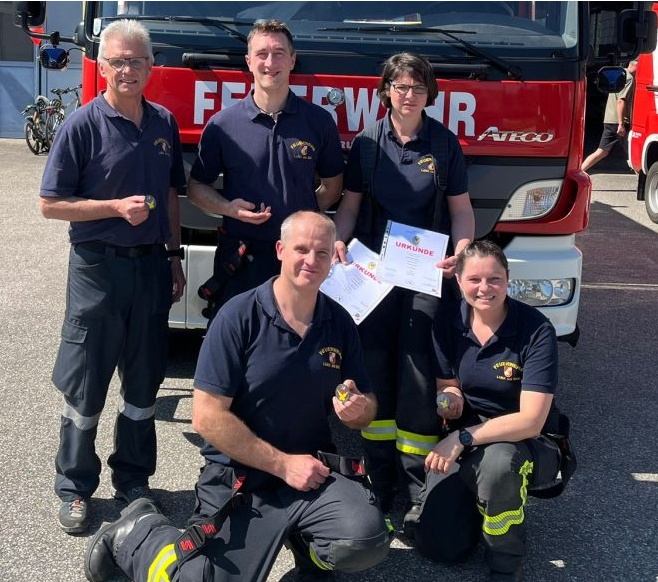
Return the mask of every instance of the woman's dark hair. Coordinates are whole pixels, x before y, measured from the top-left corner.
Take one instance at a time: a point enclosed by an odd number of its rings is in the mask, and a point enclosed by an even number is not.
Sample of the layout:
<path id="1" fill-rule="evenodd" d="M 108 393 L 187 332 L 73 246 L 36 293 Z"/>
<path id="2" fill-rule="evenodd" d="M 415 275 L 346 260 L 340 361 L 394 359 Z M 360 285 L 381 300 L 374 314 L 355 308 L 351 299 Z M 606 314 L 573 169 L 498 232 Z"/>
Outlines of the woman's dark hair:
<path id="1" fill-rule="evenodd" d="M 391 82 L 397 78 L 404 75 L 408 75 L 416 81 L 428 87 L 426 106 L 430 105 L 436 98 L 438 94 L 438 88 L 435 75 L 431 65 L 424 57 L 414 53 L 404 52 L 392 56 L 388 58 L 383 67 L 383 71 L 378 86 L 378 96 L 381 102 L 387 109 L 391 109 L 391 102 L 390 98 L 387 94 L 387 90 L 391 88 Z"/>
<path id="2" fill-rule="evenodd" d="M 509 271 L 508 261 L 504 253 L 500 247 L 491 241 L 485 240 L 478 240 L 470 243 L 461 251 L 457 258 L 455 272 L 461 276 L 467 259 L 477 256 L 482 258 L 487 257 L 492 257 L 507 271 Z"/>

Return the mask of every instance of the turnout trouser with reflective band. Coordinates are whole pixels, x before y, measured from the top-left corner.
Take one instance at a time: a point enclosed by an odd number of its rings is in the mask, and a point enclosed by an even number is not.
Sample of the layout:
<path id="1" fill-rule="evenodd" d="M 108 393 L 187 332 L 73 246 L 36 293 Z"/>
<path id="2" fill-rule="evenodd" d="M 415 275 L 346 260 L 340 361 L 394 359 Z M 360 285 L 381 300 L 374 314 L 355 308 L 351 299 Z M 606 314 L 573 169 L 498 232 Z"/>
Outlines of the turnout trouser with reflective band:
<path id="1" fill-rule="evenodd" d="M 496 443 L 476 447 L 466 452 L 448 475 L 429 473 L 420 497 L 422 503 L 421 514 L 415 533 L 417 547 L 422 554 L 430 558 L 443 561 L 458 561 L 464 559 L 474 548 L 481 533 L 486 549 L 486 559 L 490 569 L 502 572 L 512 572 L 522 561 L 525 554 L 526 534 L 525 508 L 529 486 L 552 482 L 559 469 L 560 456 L 555 444 L 543 437 L 515 443 Z"/>
<path id="2" fill-rule="evenodd" d="M 98 486 L 101 463 L 94 449 L 98 421 L 105 404 L 108 389 L 114 370 L 118 367 L 121 386 L 115 430 L 115 450 L 108 459 L 114 486 L 120 489 L 146 484 L 156 465 L 156 441 L 154 419 L 156 394 L 165 374 L 167 355 L 168 314 L 171 304 L 172 279 L 170 266 L 163 247 L 153 247 L 153 252 L 135 258 L 114 255 L 112 246 L 105 252 L 92 251 L 80 245 L 71 248 L 68 277 L 67 304 L 61 342 L 53 373 L 53 381 L 64 397 L 59 448 L 56 459 L 56 493 L 65 501 L 79 495 L 89 498 Z"/>
<path id="3" fill-rule="evenodd" d="M 119 555 L 119 565 L 134 582 L 215 582 L 221 581 L 253 582 L 266 580 L 280 549 L 287 540 L 291 540 L 296 551 L 306 551 L 306 557 L 320 569 L 353 572 L 364 570 L 381 562 L 387 555 L 390 541 L 388 529 L 382 514 L 374 503 L 373 495 L 361 485 L 333 472 L 318 490 L 300 493 L 279 480 L 272 480 L 257 490 L 245 493 L 245 502 L 232 510 L 216 538 L 208 541 L 200 552 L 181 564 L 177 561 L 174 544 L 180 536 L 180 531 L 172 527 L 159 527 L 150 531 L 140 523 L 130 535 Z M 231 469 L 211 462 L 204 468 L 197 484 L 197 511 L 204 515 L 213 515 L 233 494 L 227 483 L 233 474 Z M 249 489 L 249 474 L 245 481 L 245 489 Z"/>
<path id="4" fill-rule="evenodd" d="M 445 283 L 443 291 L 443 299 L 395 287 L 376 309 L 359 326 L 366 364 L 378 402 L 377 419 L 362 433 L 373 489 L 380 495 L 395 488 L 400 471 L 400 485 L 407 489 L 411 499 L 415 500 L 425 480 L 424 459 L 438 441 L 441 423 L 436 413 L 436 384 L 432 361 L 431 327 L 436 316 L 450 305 L 453 297 L 450 283 Z"/>

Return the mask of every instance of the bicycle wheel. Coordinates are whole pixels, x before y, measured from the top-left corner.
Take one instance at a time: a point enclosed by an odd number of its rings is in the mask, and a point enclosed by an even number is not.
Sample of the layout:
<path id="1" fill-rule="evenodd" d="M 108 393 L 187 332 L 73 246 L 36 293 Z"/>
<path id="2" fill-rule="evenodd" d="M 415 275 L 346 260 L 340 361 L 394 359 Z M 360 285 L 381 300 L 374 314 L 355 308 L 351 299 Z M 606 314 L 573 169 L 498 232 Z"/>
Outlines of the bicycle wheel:
<path id="1" fill-rule="evenodd" d="M 46 123 L 45 130 L 46 138 L 46 142 L 49 148 L 51 147 L 57 131 L 59 127 L 63 122 L 66 116 L 60 111 L 55 111 L 48 116 Z"/>
<path id="2" fill-rule="evenodd" d="M 29 148 L 35 156 L 40 154 L 41 148 L 41 140 L 38 139 L 36 135 L 36 130 L 33 122 L 31 121 L 26 122 L 24 128 L 26 142 Z"/>

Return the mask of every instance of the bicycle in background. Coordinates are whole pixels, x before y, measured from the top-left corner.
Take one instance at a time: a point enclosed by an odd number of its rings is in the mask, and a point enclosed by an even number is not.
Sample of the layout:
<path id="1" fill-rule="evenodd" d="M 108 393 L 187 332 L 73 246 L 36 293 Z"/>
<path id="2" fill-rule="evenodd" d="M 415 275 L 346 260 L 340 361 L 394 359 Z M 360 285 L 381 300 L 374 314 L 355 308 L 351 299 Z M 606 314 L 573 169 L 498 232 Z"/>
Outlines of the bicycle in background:
<path id="1" fill-rule="evenodd" d="M 66 116 L 66 110 L 73 105 L 73 110 L 78 109 L 81 105 L 80 91 L 82 84 L 75 87 L 69 87 L 65 89 L 54 89 L 50 91 L 56 96 L 49 102 L 47 110 L 47 117 L 45 130 L 48 147 L 51 146 L 58 128 L 63 122 Z M 73 92 L 75 95 L 72 99 L 65 103 L 62 96 Z"/>
<path id="2" fill-rule="evenodd" d="M 50 102 L 45 96 L 39 95 L 35 98 L 35 102 L 27 105 L 21 113 L 26 121 L 24 128 L 26 143 L 33 154 L 38 155 L 49 150 L 51 142 L 48 138 L 47 131 L 47 125 L 48 109 Z"/>

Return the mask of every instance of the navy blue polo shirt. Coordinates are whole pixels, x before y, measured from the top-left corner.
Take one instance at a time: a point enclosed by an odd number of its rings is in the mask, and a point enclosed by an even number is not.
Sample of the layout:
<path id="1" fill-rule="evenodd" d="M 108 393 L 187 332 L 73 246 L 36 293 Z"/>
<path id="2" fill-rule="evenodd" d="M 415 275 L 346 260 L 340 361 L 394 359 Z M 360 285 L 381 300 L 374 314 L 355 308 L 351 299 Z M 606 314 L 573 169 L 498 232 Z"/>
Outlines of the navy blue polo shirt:
<path id="1" fill-rule="evenodd" d="M 432 227 L 435 199 L 434 171 L 431 154 L 430 132 L 435 124 L 440 124 L 423 113 L 423 124 L 417 135 L 409 142 L 402 144 L 394 134 L 388 113 L 383 120 L 383 127 L 380 138 L 372 191 L 382 211 L 383 216 L 376 235 L 381 238 L 387 219 L 417 227 L 426 229 Z M 468 192 L 468 180 L 465 161 L 457 137 L 446 129 L 449 149 L 448 158 L 446 196 L 454 196 Z M 355 139 L 351 148 L 345 173 L 344 188 L 356 192 L 363 192 L 363 183 L 360 158 L 361 140 L 360 133 Z M 450 235 L 450 221 L 447 215 L 439 232 Z"/>
<path id="2" fill-rule="evenodd" d="M 178 127 L 172 113 L 159 105 L 143 100 L 144 115 L 139 129 L 135 124 L 112 109 L 101 94 L 88 104 L 72 114 L 59 129 L 48 157 L 42 180 L 40 195 L 44 197 L 76 197 L 99 200 L 108 200 L 150 194 L 155 197 L 157 206 L 146 221 L 134 227 L 122 218 L 111 218 L 70 223 L 69 232 L 71 243 L 76 243 L 95 240 L 121 246 L 133 246 L 141 244 L 166 243 L 170 237 L 168 205 L 170 187 L 180 188 L 186 183 Z"/>
<path id="3" fill-rule="evenodd" d="M 199 153 L 190 175 L 199 182 L 211 184 L 223 173 L 223 196 L 229 200 L 240 198 L 252 202 L 258 207 L 263 203 L 272 209 L 272 218 L 260 225 L 252 225 L 226 216 L 224 226 L 228 236 L 250 240 L 278 240 L 282 221 L 297 210 L 318 210 L 315 188 L 315 174 L 327 179 L 343 173 L 344 161 L 337 128 L 330 114 L 320 107 L 301 99 L 290 92 L 288 99 L 276 122 L 268 115 L 261 112 L 250 94 L 236 104 L 213 115 L 204 129 L 199 146 Z"/>
<path id="4" fill-rule="evenodd" d="M 491 418 L 519 411 L 521 390 L 554 394 L 557 386 L 558 376 L 558 350 L 555 330 L 549 320 L 537 309 L 507 297 L 508 313 L 501 326 L 485 345 L 481 345 L 470 329 L 470 306 L 464 301 L 452 321 L 442 320 L 435 322 L 433 333 L 437 377 L 443 379 L 458 378 L 466 400 L 476 414 Z M 553 402 L 549 422 L 557 410 Z"/>
<path id="5" fill-rule="evenodd" d="M 345 379 L 353 379 L 361 392 L 366 393 L 371 391 L 356 327 L 348 313 L 333 300 L 319 292 L 312 322 L 303 339 L 284 321 L 277 309 L 273 291 L 274 277 L 256 288 L 233 298 L 224 305 L 211 325 L 201 348 L 194 380 L 194 388 L 233 399 L 231 409 L 258 437 L 289 454 L 312 454 L 332 444 L 327 415 L 333 410 L 332 399 L 337 385 Z M 208 459 L 230 465 L 231 460 L 207 443 L 201 451 Z"/>

